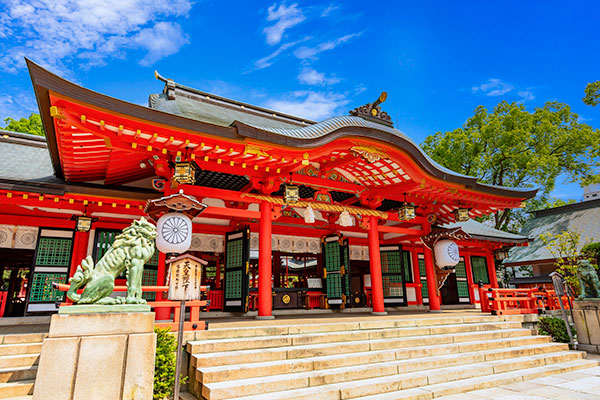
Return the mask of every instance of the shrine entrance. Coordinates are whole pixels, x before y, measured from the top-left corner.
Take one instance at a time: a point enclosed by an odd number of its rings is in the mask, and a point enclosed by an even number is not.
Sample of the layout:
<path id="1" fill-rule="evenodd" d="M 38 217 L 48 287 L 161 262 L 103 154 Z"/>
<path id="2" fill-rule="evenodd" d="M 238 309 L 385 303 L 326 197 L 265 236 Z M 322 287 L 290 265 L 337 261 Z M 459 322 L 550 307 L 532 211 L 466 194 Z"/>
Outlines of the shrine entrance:
<path id="1" fill-rule="evenodd" d="M 24 316 L 27 295 L 30 284 L 34 250 L 14 249 L 0 249 L 0 285 L 0 316 L 9 317 L 19 317 Z"/>

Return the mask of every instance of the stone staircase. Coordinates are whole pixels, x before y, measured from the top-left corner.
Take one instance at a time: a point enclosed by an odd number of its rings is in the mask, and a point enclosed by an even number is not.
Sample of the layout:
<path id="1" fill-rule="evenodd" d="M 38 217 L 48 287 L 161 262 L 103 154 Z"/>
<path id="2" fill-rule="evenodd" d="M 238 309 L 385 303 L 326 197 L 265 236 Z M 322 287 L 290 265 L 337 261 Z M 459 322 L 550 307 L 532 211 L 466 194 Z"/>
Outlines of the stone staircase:
<path id="1" fill-rule="evenodd" d="M 32 395 L 43 339 L 48 335 L 45 333 L 27 333 L 25 334 L 14 334 L 0 335 L 0 399 L 14 398 Z"/>
<path id="2" fill-rule="evenodd" d="M 469 316 L 430 317 L 421 315 L 414 318 L 387 317 L 382 319 L 368 317 L 346 321 L 284 325 L 264 325 L 223 327 L 197 333 L 196 340 L 188 342 L 187 350 L 190 355 L 190 379 L 188 390 L 201 399 L 213 400 L 226 399 L 251 400 L 292 399 L 428 399 L 506 384 L 584 368 L 598 366 L 598 362 L 585 359 L 585 352 L 569 351 L 566 344 L 552 343 L 549 337 L 532 335 L 531 330 L 522 328 L 523 316 L 486 316 L 481 314 Z"/>

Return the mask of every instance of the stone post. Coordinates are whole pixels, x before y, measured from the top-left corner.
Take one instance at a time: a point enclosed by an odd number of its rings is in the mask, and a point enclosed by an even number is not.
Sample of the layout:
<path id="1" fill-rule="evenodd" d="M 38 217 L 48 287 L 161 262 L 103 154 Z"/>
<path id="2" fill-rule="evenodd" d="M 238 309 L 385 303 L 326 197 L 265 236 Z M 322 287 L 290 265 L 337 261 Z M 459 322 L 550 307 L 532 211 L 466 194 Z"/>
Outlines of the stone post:
<path id="1" fill-rule="evenodd" d="M 582 300 L 573 300 L 573 318 L 577 333 L 577 340 L 578 342 L 577 349 L 593 353 L 600 354 L 600 299 L 582 299 Z"/>
<path id="2" fill-rule="evenodd" d="M 115 312 L 113 313 L 57 314 L 52 316 L 48 338 L 44 339 L 34 390 L 33 400 L 146 400 L 152 398 L 156 341 L 156 336 L 153 331 L 154 323 L 154 312 Z"/>

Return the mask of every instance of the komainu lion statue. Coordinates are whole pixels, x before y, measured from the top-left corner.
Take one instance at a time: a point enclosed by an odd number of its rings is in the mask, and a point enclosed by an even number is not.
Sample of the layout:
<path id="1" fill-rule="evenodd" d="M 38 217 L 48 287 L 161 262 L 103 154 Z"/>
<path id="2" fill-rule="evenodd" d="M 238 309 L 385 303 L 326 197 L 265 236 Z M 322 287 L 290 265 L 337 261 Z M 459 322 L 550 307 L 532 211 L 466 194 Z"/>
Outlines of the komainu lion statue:
<path id="1" fill-rule="evenodd" d="M 95 266 L 91 255 L 83 260 L 73 276 L 69 281 L 70 286 L 66 296 L 74 302 L 80 304 L 143 304 L 147 303 L 142 297 L 141 285 L 144 265 L 153 256 L 155 249 L 156 227 L 143 218 L 135 221 L 120 234 L 116 236 L 112 245 Z M 114 288 L 114 279 L 126 270 L 127 281 L 127 297 L 110 297 Z M 86 285 L 81 295 L 77 293 L 78 289 Z"/>
<path id="2" fill-rule="evenodd" d="M 580 299 L 589 298 L 600 298 L 600 281 L 597 273 L 595 269 L 589 260 L 579 260 L 577 268 L 577 276 L 580 283 L 581 293 L 579 297 Z"/>

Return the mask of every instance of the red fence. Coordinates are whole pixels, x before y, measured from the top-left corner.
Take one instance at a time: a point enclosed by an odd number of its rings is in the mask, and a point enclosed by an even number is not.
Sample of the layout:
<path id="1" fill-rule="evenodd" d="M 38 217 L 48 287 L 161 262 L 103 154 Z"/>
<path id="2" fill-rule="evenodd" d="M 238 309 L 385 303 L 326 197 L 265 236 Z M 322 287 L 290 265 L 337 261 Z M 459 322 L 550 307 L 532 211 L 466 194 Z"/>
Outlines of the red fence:
<path id="1" fill-rule="evenodd" d="M 481 302 L 481 308 L 482 312 L 489 312 L 493 315 L 524 314 L 536 314 L 541 313 L 545 310 L 556 310 L 560 309 L 560 305 L 559 300 L 554 291 L 540 290 L 536 288 L 526 289 L 521 288 L 515 289 L 483 288 L 479 288 L 479 297 L 485 300 Z M 566 296 L 562 296 L 563 305 L 566 309 L 570 309 L 570 301 L 573 299 Z"/>
<path id="2" fill-rule="evenodd" d="M 8 291 L 0 291 L 0 318 L 3 317 L 5 310 L 7 301 L 7 297 Z"/>
<path id="3" fill-rule="evenodd" d="M 155 311 L 162 308 L 169 308 L 169 319 L 155 322 L 155 326 L 162 327 L 170 327 L 172 331 L 177 331 L 181 309 L 179 301 L 162 300 L 156 301 L 148 301 L 147 304 Z M 189 309 L 190 319 L 184 322 L 184 331 L 207 330 L 207 322 L 199 320 L 199 314 L 202 307 L 208 307 L 210 304 L 210 300 L 186 301 L 186 309 Z M 142 291 L 160 293 L 168 292 L 168 286 L 142 286 Z M 62 291 L 67 291 L 70 285 L 64 284 L 52 283 L 55 288 Z M 127 291 L 127 286 L 115 286 L 114 291 L 122 292 Z M 208 286 L 201 286 L 200 290 L 210 292 Z M 60 307 L 69 306 L 73 304 L 64 303 Z M 171 320 L 171 308 L 173 311 L 173 317 Z M 157 294 L 156 298 L 161 298 Z M 77 292 L 81 293 L 82 289 Z"/>

